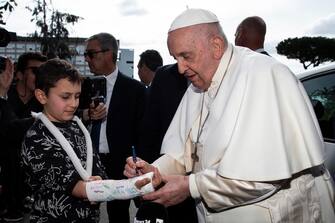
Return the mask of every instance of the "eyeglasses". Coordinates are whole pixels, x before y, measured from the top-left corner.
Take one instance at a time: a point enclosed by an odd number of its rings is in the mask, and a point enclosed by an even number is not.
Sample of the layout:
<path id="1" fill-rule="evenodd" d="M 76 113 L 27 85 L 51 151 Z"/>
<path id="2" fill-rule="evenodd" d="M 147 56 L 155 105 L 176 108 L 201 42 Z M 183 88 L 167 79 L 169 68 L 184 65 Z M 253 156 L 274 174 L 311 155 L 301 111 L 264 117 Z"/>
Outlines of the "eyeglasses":
<path id="1" fill-rule="evenodd" d="M 108 49 L 101 49 L 103 50 L 93 51 L 85 51 L 84 53 L 84 57 L 90 57 L 88 58 L 93 59 L 94 55 L 100 53 L 106 52 L 110 50 Z"/>

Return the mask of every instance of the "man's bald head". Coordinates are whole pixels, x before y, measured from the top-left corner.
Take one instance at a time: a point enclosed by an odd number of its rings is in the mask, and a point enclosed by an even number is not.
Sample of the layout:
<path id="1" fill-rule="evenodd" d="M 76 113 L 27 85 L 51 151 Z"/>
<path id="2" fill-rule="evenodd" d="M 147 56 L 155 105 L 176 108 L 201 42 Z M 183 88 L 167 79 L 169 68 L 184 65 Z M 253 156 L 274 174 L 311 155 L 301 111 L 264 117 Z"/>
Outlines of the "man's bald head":
<path id="1" fill-rule="evenodd" d="M 261 17 L 257 16 L 250 16 L 252 17 L 248 17 L 241 22 L 238 27 L 235 34 L 235 45 L 247 47 L 253 50 L 259 49 L 260 48 L 264 48 L 264 43 L 266 31 L 266 25 L 264 21 Z"/>

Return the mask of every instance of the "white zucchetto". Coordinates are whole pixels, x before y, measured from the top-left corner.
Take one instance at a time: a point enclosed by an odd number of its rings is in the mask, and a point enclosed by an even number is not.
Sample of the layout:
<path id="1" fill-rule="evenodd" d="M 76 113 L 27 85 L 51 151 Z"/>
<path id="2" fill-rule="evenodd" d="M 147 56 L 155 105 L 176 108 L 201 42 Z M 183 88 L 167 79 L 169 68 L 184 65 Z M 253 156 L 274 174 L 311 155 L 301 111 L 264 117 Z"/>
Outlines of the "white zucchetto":
<path id="1" fill-rule="evenodd" d="M 211 23 L 219 22 L 217 16 L 213 13 L 207 10 L 201 9 L 187 9 L 178 16 L 175 19 L 172 23 L 168 32 L 174 31 L 174 30 L 186 27 L 200 24 Z"/>

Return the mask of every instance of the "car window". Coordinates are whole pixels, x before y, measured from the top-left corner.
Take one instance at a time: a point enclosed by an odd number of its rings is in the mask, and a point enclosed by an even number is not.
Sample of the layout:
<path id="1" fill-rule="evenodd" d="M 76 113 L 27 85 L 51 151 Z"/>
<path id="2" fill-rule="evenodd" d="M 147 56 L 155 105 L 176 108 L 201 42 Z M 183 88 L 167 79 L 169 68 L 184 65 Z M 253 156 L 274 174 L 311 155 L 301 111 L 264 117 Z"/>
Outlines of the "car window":
<path id="1" fill-rule="evenodd" d="M 323 73 L 319 75 L 313 75 L 313 77 L 307 79 L 303 79 L 302 82 L 311 100 L 317 117 L 320 125 L 323 136 L 325 139 L 325 141 L 330 141 L 334 142 L 335 140 L 334 132 L 335 118 L 335 70 L 327 73 Z"/>

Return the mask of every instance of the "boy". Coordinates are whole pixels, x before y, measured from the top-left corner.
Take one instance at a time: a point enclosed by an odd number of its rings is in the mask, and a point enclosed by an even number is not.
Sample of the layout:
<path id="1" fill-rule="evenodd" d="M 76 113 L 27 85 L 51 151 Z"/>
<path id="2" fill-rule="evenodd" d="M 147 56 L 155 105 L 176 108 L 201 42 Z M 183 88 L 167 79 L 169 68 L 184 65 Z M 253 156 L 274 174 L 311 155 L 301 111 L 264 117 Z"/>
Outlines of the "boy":
<path id="1" fill-rule="evenodd" d="M 79 72 L 68 62 L 58 59 L 53 59 L 48 61 L 39 68 L 36 75 L 36 82 L 35 97 L 43 106 L 43 113 L 36 113 L 32 115 L 37 119 L 27 133 L 22 146 L 22 162 L 27 178 L 27 183 L 31 188 L 34 201 L 30 218 L 30 222 L 99 222 L 99 205 L 90 201 L 103 201 L 115 199 L 127 199 L 153 191 L 152 185 L 147 177 L 152 179 L 152 173 L 130 180 L 122 180 L 116 181 L 112 180 L 87 182 L 93 180 L 98 180 L 106 176 L 98 156 L 93 152 L 91 138 L 83 123 L 74 114 L 78 106 L 81 89 L 81 78 Z M 136 182 L 139 178 L 141 181 Z"/>
<path id="2" fill-rule="evenodd" d="M 88 132 L 79 119 L 74 115 L 79 103 L 79 96 L 81 92 L 81 78 L 79 72 L 70 64 L 63 60 L 57 59 L 53 59 L 48 61 L 39 68 L 36 77 L 36 84 L 35 95 L 37 99 L 43 106 L 43 112 L 35 115 L 36 121 L 28 131 L 25 137 L 22 148 L 22 163 L 25 171 L 27 183 L 31 188 L 34 201 L 30 218 L 30 223 L 39 222 L 99 222 L 99 205 L 90 203 L 89 201 L 74 197 L 72 194 L 76 187 L 81 184 L 83 180 L 88 180 L 92 174 L 105 178 L 105 173 L 101 164 L 97 156 L 92 150 L 91 140 Z"/>

